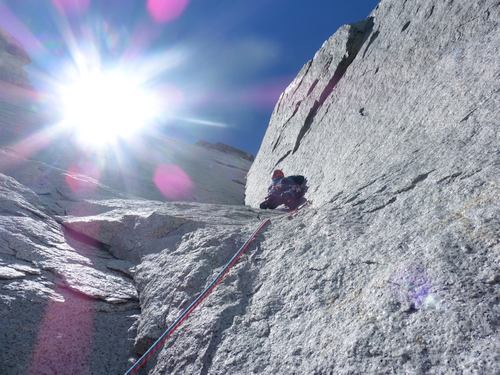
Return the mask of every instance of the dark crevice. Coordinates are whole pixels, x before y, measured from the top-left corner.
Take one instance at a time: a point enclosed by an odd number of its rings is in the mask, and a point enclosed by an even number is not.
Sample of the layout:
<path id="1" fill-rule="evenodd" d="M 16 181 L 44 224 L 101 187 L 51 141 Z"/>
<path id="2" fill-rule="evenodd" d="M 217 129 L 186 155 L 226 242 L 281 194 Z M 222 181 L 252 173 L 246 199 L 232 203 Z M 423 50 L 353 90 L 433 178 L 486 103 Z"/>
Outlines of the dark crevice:
<path id="1" fill-rule="evenodd" d="M 494 96 L 500 92 L 500 89 L 496 89 L 487 96 L 483 101 L 478 103 L 475 108 L 470 111 L 460 122 L 461 123 L 467 121 L 474 112 L 491 100 Z"/>
<path id="2" fill-rule="evenodd" d="M 291 96 L 293 97 L 297 91 L 300 87 L 304 79 L 307 75 L 311 66 L 312 66 L 312 60 L 309 60 L 306 64 L 306 70 L 302 76 L 294 91 L 292 92 Z"/>
<path id="3" fill-rule="evenodd" d="M 466 122 L 470 117 L 478 108 L 475 108 L 467 114 L 464 118 L 463 117 L 461 121 L 460 119 L 460 123 Z"/>
<path id="4" fill-rule="evenodd" d="M 111 245 L 105 243 L 85 234 L 71 228 L 65 223 L 60 223 L 63 229 L 63 234 L 77 241 L 97 248 L 101 250 L 110 251 Z"/>
<path id="5" fill-rule="evenodd" d="M 300 130 L 295 144 L 292 152 L 295 153 L 298 149 L 300 145 L 302 139 L 309 130 L 320 106 L 321 106 L 320 101 L 315 100 L 313 106 L 310 110 L 305 120 L 304 125 Z M 323 92 L 332 91 L 336 84 L 332 78 L 329 82 L 326 88 Z"/>
<path id="6" fill-rule="evenodd" d="M 338 199 L 343 193 L 343 191 L 340 191 L 340 192 L 336 194 L 331 198 L 329 202 L 332 203 Z"/>
<path id="7" fill-rule="evenodd" d="M 290 149 L 287 153 L 278 160 L 274 166 L 274 168 L 282 162 L 292 151 Z"/>
<path id="8" fill-rule="evenodd" d="M 433 172 L 431 171 L 428 172 L 420 175 L 419 175 L 415 178 L 414 179 L 411 184 L 414 185 L 418 184 L 418 183 L 423 181 L 428 178 L 429 174 Z"/>
<path id="9" fill-rule="evenodd" d="M 378 37 L 380 33 L 379 29 L 372 34 L 363 54 L 363 57 L 364 59 L 369 49 L 373 43 Z"/>
<path id="10" fill-rule="evenodd" d="M 430 18 L 433 14 L 435 9 L 435 6 L 433 5 L 430 10 L 427 16 L 426 15 L 426 20 Z"/>
<path id="11" fill-rule="evenodd" d="M 319 81 L 319 79 L 315 79 L 313 83 L 309 89 L 307 93 L 307 96 L 309 96 L 316 86 Z"/>
<path id="12" fill-rule="evenodd" d="M 359 188 L 356 192 L 359 192 L 370 186 L 374 184 L 378 179 L 375 179 L 371 181 Z"/>
<path id="13" fill-rule="evenodd" d="M 460 180 L 463 180 L 469 178 L 482 171 L 482 168 L 478 168 L 478 169 L 473 170 L 461 177 L 460 176 Z"/>
<path id="14" fill-rule="evenodd" d="M 328 115 L 331 105 L 329 103 L 326 107 L 326 108 L 323 114 L 318 122 L 319 123 L 321 123 L 326 116 Z"/>
<path id="15" fill-rule="evenodd" d="M 345 202 L 346 204 L 351 202 L 358 198 L 360 194 L 358 193 L 356 194 L 352 197 L 350 198 L 346 201 Z"/>
<path id="16" fill-rule="evenodd" d="M 278 136 L 278 137 L 274 144 L 272 148 L 273 153 L 274 152 L 280 142 L 282 133 Z"/>
<path id="17" fill-rule="evenodd" d="M 395 202 L 396 201 L 396 197 L 394 197 L 387 201 L 387 202 L 380 206 L 378 206 L 371 210 L 365 212 L 368 213 L 372 213 L 382 209 L 391 204 Z"/>
<path id="18" fill-rule="evenodd" d="M 401 31 L 402 32 L 403 32 L 408 29 L 409 25 L 410 25 L 411 21 L 407 21 L 409 22 L 405 23 Z"/>
<path id="19" fill-rule="evenodd" d="M 45 219 L 45 220 L 50 218 L 51 217 L 41 212 L 39 212 L 35 210 L 28 207 L 23 207 L 24 209 L 33 215 L 41 219 Z"/>
<path id="20" fill-rule="evenodd" d="M 321 93 L 319 99 L 315 101 L 306 118 L 304 124 L 300 130 L 294 147 L 291 153 L 295 153 L 298 149 L 303 138 L 310 128 L 318 111 L 332 92 L 358 54 L 362 46 L 373 29 L 374 24 L 373 17 L 367 18 L 367 20 L 351 25 L 348 38 L 346 45 L 346 53 L 340 62 L 331 78 Z"/>
<path id="21" fill-rule="evenodd" d="M 284 124 L 283 126 L 286 126 L 291 119 L 295 116 L 298 110 L 299 109 L 302 102 L 302 100 L 299 100 L 295 105 L 295 106 L 294 110 L 292 114 L 287 120 Z"/>
<path id="22" fill-rule="evenodd" d="M 352 205 L 353 207 L 356 206 L 360 205 L 366 202 L 367 199 L 362 199 L 364 200 L 361 200 L 357 202 Z"/>
<path id="23" fill-rule="evenodd" d="M 292 114 L 284 123 L 282 127 L 283 128 L 285 128 L 298 111 L 302 102 L 302 100 L 299 100 L 295 105 L 295 106 L 294 110 Z M 275 150 L 279 144 L 283 133 L 281 133 L 276 141 L 273 146 L 272 151 L 276 151 Z"/>
<path id="24" fill-rule="evenodd" d="M 417 186 L 417 184 L 425 180 L 429 175 L 429 174 L 433 172 L 434 171 L 432 171 L 419 175 L 413 179 L 411 183 L 407 186 L 395 192 L 398 194 L 411 190 Z"/>
<path id="25" fill-rule="evenodd" d="M 278 113 L 279 113 L 281 106 L 281 105 L 283 101 L 283 96 L 282 94 L 279 98 L 277 103 L 275 112 Z"/>
<path id="26" fill-rule="evenodd" d="M 441 179 L 437 181 L 437 184 L 443 183 L 444 182 L 450 180 L 450 182 L 454 182 L 452 181 L 456 179 L 456 178 L 462 174 L 462 172 L 457 172 L 453 174 L 452 174 Z"/>
<path id="27" fill-rule="evenodd" d="M 302 100 L 299 100 L 295 105 L 295 106 L 294 110 L 292 114 L 285 122 L 283 126 L 284 127 L 286 126 L 291 119 L 295 116 L 299 109 L 302 102 Z"/>

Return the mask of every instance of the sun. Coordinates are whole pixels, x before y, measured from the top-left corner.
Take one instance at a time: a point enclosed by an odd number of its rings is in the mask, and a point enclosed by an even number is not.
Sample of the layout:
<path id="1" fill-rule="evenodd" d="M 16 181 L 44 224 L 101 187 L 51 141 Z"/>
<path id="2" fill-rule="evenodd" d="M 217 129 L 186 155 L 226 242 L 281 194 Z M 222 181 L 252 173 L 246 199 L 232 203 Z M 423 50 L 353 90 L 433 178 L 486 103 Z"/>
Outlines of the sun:
<path id="1" fill-rule="evenodd" d="M 150 90 L 139 80 L 134 78 L 134 74 L 121 69 L 97 70 L 80 72 L 59 89 L 60 112 L 62 116 L 62 125 L 76 136 L 78 140 L 86 144 L 97 146 L 107 145 L 121 138 L 125 139 L 134 136 L 145 127 L 154 123 L 160 112 L 160 104 L 154 92 Z"/>

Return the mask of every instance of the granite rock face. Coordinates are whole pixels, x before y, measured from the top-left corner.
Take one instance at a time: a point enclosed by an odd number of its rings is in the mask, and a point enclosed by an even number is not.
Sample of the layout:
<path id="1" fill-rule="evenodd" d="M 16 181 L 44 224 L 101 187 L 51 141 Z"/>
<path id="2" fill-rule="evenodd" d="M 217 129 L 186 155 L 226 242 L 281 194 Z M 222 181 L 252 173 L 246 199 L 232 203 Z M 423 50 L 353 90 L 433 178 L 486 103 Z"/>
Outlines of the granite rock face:
<path id="1" fill-rule="evenodd" d="M 184 202 L 162 202 L 137 199 L 115 186 L 4 151 L 1 155 L 0 200 L 0 336 L 7 349 L 0 352 L 0 373 L 116 374 L 124 372 L 207 285 L 265 217 L 272 221 L 223 281 L 147 364 L 141 372 L 151 374 L 479 374 L 499 373 L 500 218 L 498 107 L 499 69 L 498 64 L 500 4 L 496 1 L 383 0 L 366 21 L 343 27 L 331 37 L 280 98 L 262 146 L 248 177 L 246 203 L 256 205 L 265 194 L 268 176 L 276 165 L 289 174 L 304 174 L 309 178 L 311 204 L 290 217 L 280 210 L 265 211 L 243 206 Z M 67 181 L 79 180 L 83 189 L 74 191 Z"/>
<path id="2" fill-rule="evenodd" d="M 30 86 L 23 68 L 30 62 L 28 56 L 12 38 L 2 32 L 0 36 L 0 305 L 2 351 L 0 355 L 0 374 L 117 374 L 126 371 L 129 357 L 134 353 L 135 329 L 140 312 L 139 298 L 134 280 L 135 267 L 143 255 L 153 253 L 175 245 L 185 232 L 201 227 L 210 221 L 210 213 L 219 213 L 220 224 L 239 222 L 233 212 L 220 206 L 179 203 L 173 206 L 164 206 L 158 201 L 148 201 L 140 198 L 169 200 L 154 177 L 158 167 L 175 165 L 190 177 L 192 189 L 186 200 L 243 204 L 245 177 L 251 161 L 241 155 L 163 140 L 151 146 L 146 160 L 133 160 L 124 171 L 110 162 L 97 174 L 70 161 L 77 158 L 74 152 L 45 137 L 42 120 L 31 108 L 37 95 Z M 249 209 L 241 208 L 243 221 Z"/>
<path id="3" fill-rule="evenodd" d="M 229 153 L 225 148 L 209 147 L 187 143 L 166 137 L 145 137 L 133 141 L 133 150 L 125 149 L 119 159 L 114 151 L 93 157 L 87 157 L 75 151 L 75 147 L 48 147 L 37 154 L 36 159 L 74 174 L 76 170 L 78 174 L 90 176 L 103 185 L 129 198 L 165 201 L 178 201 L 240 205 L 244 203 L 244 192 L 247 173 L 252 163 L 243 151 L 231 148 Z M 63 144 L 68 141 L 62 139 Z M 61 155 L 66 155 L 62 160 Z"/>
<path id="4" fill-rule="evenodd" d="M 279 99 L 258 155 L 248 175 L 246 203 L 256 207 L 265 194 L 272 170 L 278 166 L 287 174 L 305 174 L 310 182 L 309 197 L 317 205 L 324 204 L 340 193 L 353 192 L 376 181 L 394 187 L 393 180 L 413 179 L 432 170 L 437 174 L 447 175 L 473 173 L 477 168 L 489 165 L 497 158 L 498 138 L 499 66 L 496 62 L 500 46 L 499 7 L 497 1 L 409 1 L 383 0 L 366 21 L 340 28 L 304 67 Z"/>
<path id="5" fill-rule="evenodd" d="M 85 243 L 75 241 L 56 221 L 44 207 L 40 197 L 33 191 L 10 177 L 0 174 L 0 315 L 3 322 L 0 329 L 3 346 L 1 357 L 0 373 L 9 374 L 40 373 L 92 373 L 95 369 L 91 359 L 105 357 L 101 361 L 102 369 L 113 372 L 123 367 L 126 362 L 131 341 L 128 331 L 134 320 L 133 316 L 139 312 L 137 291 L 130 278 L 116 271 L 114 266 L 115 258 L 107 252 Z"/>

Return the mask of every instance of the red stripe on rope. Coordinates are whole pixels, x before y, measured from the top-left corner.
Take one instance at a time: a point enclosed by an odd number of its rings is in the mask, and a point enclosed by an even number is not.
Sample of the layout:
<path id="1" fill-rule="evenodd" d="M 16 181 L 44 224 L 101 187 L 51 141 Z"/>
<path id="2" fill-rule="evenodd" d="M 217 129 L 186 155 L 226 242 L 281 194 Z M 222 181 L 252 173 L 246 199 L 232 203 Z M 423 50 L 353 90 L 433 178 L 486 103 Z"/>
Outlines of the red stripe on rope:
<path id="1" fill-rule="evenodd" d="M 177 328 L 181 326 L 195 308 L 200 305 L 222 280 L 239 259 L 247 250 L 256 237 L 267 225 L 271 223 L 271 219 L 266 219 L 261 222 L 257 228 L 249 238 L 233 256 L 220 273 L 216 277 L 190 305 L 184 310 L 181 313 L 176 319 L 151 346 L 132 366 L 124 375 L 136 374 L 138 371 L 165 342 L 173 333 Z"/>

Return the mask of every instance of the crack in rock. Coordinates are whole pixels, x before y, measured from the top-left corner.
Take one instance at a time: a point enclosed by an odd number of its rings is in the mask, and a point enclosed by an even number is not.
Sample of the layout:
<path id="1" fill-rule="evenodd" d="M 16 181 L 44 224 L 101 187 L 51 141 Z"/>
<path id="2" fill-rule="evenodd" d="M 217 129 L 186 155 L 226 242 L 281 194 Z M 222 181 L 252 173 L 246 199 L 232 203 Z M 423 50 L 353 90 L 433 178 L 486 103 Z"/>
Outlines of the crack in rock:
<path id="1" fill-rule="evenodd" d="M 277 167 L 282 161 L 292 153 L 292 150 L 290 150 L 278 160 L 274 166 L 273 169 Z"/>
<path id="2" fill-rule="evenodd" d="M 305 65 L 306 69 L 305 67 L 306 70 L 300 80 L 297 86 L 294 90 L 291 95 L 295 95 L 295 94 L 302 84 L 304 80 L 304 79 L 307 75 L 312 65 L 313 61 L 311 60 L 309 60 Z"/>
<path id="3" fill-rule="evenodd" d="M 354 60 L 371 32 L 374 24 L 372 16 L 366 20 L 352 25 L 349 31 L 349 36 L 346 45 L 346 53 L 340 62 L 331 78 L 321 93 L 319 99 L 315 101 L 306 118 L 304 124 L 300 130 L 295 144 L 291 154 L 297 151 L 303 138 L 310 128 L 316 116 L 318 111 L 333 91 L 346 72 L 348 68 Z"/>
<path id="4" fill-rule="evenodd" d="M 61 225 L 64 231 L 64 234 L 73 239 L 77 241 L 97 248 L 101 250 L 110 251 L 111 245 L 104 243 L 93 237 L 87 235 L 72 228 L 68 225 L 64 223 L 60 222 Z"/>
<path id="5" fill-rule="evenodd" d="M 434 172 L 432 171 L 422 174 L 419 175 L 413 179 L 409 185 L 397 191 L 396 190 L 396 194 L 400 194 L 401 193 L 406 192 L 413 189 L 421 182 L 427 179 L 430 173 Z"/>
<path id="6" fill-rule="evenodd" d="M 367 213 L 372 213 L 382 209 L 391 204 L 395 202 L 397 198 L 395 197 L 394 197 L 390 199 L 390 200 L 383 204 L 372 209 L 368 211 L 365 212 Z"/>
<path id="7" fill-rule="evenodd" d="M 462 172 L 457 172 L 450 175 L 446 176 L 442 178 L 435 183 L 439 184 L 445 182 L 453 182 L 456 178 L 462 174 Z"/>

